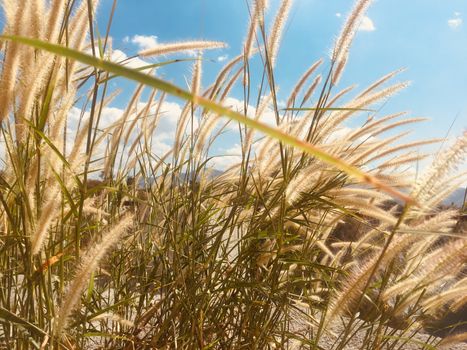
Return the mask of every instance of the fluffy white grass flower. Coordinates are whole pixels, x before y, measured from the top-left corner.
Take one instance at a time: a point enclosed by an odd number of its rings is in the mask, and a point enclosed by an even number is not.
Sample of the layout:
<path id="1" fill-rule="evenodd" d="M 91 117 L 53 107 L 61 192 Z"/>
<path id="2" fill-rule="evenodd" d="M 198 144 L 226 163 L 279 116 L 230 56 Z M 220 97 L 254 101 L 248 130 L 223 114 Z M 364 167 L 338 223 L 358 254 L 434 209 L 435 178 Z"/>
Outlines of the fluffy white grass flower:
<path id="1" fill-rule="evenodd" d="M 216 49 L 228 47 L 225 43 L 216 41 L 186 41 L 184 42 L 179 42 L 163 44 L 160 44 L 152 48 L 140 51 L 137 55 L 144 57 L 149 57 L 170 54 L 178 52 L 191 52 L 194 50 L 199 50 Z"/>
<path id="2" fill-rule="evenodd" d="M 450 349 L 452 345 L 459 344 L 463 342 L 467 341 L 467 332 L 463 332 L 463 333 L 454 334 L 446 337 L 442 339 L 442 341 L 438 344 L 438 348 L 446 350 Z"/>
<path id="3" fill-rule="evenodd" d="M 362 19 L 372 2 L 372 0 L 358 0 L 355 5 L 352 11 L 347 19 L 335 44 L 332 54 L 331 59 L 335 62 L 339 62 L 345 59 L 350 47 L 354 37 L 357 29 Z"/>
<path id="4" fill-rule="evenodd" d="M 244 44 L 244 52 L 243 54 L 245 58 L 248 58 L 253 47 L 254 43 L 255 35 L 258 24 L 262 22 L 265 9 L 267 4 L 265 0 L 254 0 L 253 11 L 251 15 L 249 28 L 247 34 Z"/>
<path id="5" fill-rule="evenodd" d="M 330 323 L 339 315 L 353 310 L 362 294 L 374 271 L 380 269 L 388 264 L 393 260 L 395 256 L 415 242 L 418 238 L 417 235 L 405 235 L 400 237 L 396 237 L 389 245 L 384 255 L 382 257 L 378 251 L 372 256 L 359 268 L 349 275 L 349 276 L 343 284 L 343 289 L 332 298 L 326 317 L 326 324 Z"/>
<path id="6" fill-rule="evenodd" d="M 413 188 L 412 192 L 412 196 L 417 199 L 422 203 L 430 198 L 438 190 L 439 186 L 443 186 L 443 179 L 460 165 L 467 155 L 467 131 L 464 131 L 462 137 L 461 135 L 451 147 L 437 155 L 428 171 L 419 179 Z"/>
<path id="7" fill-rule="evenodd" d="M 356 32 L 365 14 L 372 2 L 372 0 L 358 0 L 346 21 L 337 40 L 336 40 L 334 48 L 331 55 L 331 59 L 333 63 L 333 72 L 331 78 L 331 82 L 333 85 L 337 85 L 344 71 L 348 59 L 350 48 Z"/>
<path id="8" fill-rule="evenodd" d="M 287 107 L 291 107 L 296 98 L 298 94 L 301 90 L 307 80 L 316 70 L 323 62 L 323 60 L 321 59 L 319 60 L 313 64 L 311 66 L 301 77 L 294 88 L 287 102 Z"/>
<path id="9" fill-rule="evenodd" d="M 101 260 L 109 250 L 113 246 L 117 243 L 122 235 L 133 223 L 133 215 L 128 215 L 120 220 L 120 221 L 104 234 L 101 241 L 89 249 L 82 257 L 74 279 L 69 284 L 67 293 L 65 295 L 57 317 L 54 329 L 54 333 L 59 337 L 67 325 L 69 317 L 79 302 L 81 295 L 87 284 L 92 273 L 98 266 Z"/>
<path id="10" fill-rule="evenodd" d="M 302 104 L 304 104 L 308 101 L 315 91 L 318 86 L 321 82 L 322 80 L 322 76 L 320 75 L 318 75 L 314 80 L 310 86 L 305 92 L 304 95 L 302 102 Z"/>
<path id="11" fill-rule="evenodd" d="M 289 14 L 292 4 L 292 0 L 282 0 L 281 5 L 277 13 L 272 27 L 270 32 L 267 45 L 269 60 L 271 67 L 274 67 L 276 61 L 281 39 L 283 34 L 283 30 Z"/>
<path id="12" fill-rule="evenodd" d="M 348 53 L 347 53 L 338 61 L 337 62 L 336 67 L 332 73 L 331 77 L 331 81 L 332 85 L 337 85 L 339 82 L 343 74 L 345 67 L 347 63 L 348 57 Z"/>
<path id="13" fill-rule="evenodd" d="M 35 232 L 30 238 L 31 244 L 31 251 L 33 255 L 38 254 L 47 241 L 49 228 L 55 219 L 58 213 L 60 206 L 60 201 L 57 201 L 57 197 L 60 193 L 60 188 L 58 184 L 54 184 L 53 188 L 47 190 L 47 198 L 45 203 L 42 208 L 41 213 L 38 219 Z"/>

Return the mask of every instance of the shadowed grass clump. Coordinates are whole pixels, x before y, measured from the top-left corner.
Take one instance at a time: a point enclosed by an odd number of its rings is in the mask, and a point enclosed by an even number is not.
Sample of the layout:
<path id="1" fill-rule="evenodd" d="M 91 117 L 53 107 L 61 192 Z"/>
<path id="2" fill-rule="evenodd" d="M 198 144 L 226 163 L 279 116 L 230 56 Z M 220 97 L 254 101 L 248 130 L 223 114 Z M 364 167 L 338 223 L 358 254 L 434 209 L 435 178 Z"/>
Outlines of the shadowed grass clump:
<path id="1" fill-rule="evenodd" d="M 251 17 L 242 51 L 222 68 L 210 86 L 203 87 L 203 50 L 225 47 L 223 42 L 195 41 L 162 44 L 139 53 L 138 58 L 197 51 L 197 59 L 177 59 L 134 69 L 122 62 L 112 62 L 111 13 L 106 35 L 99 35 L 93 18 L 99 1 L 58 1 L 28 0 L 21 4 L 3 0 L 4 28 L 1 50 L 0 110 L 3 171 L 0 175 L 0 346 L 13 349 L 195 349 L 342 349 L 356 340 L 362 349 L 401 349 L 413 343 L 428 349 L 465 340 L 466 277 L 467 243 L 461 213 L 455 208 L 441 209 L 440 202 L 465 182 L 465 174 L 456 172 L 467 154 L 467 132 L 432 158 L 432 165 L 417 177 L 410 171 L 424 156 L 417 149 L 443 140 L 403 141 L 408 133 L 401 128 L 425 120 L 402 113 L 383 116 L 372 110 L 409 85 L 393 81 L 400 71 L 389 73 L 355 95 L 354 87 L 338 88 L 356 30 L 372 1 L 357 0 L 327 61 L 322 58 L 308 68 L 288 96 L 285 108 L 279 108 L 275 76 L 282 35 L 293 1 L 283 0 L 270 24 L 264 21 L 268 1 L 258 0 L 249 3 Z M 239 160 L 221 172 L 214 169 L 213 143 L 234 123 L 239 137 Z M 158 129 L 170 94 L 182 100 L 172 147 L 161 152 Z M 138 83 L 127 104 L 116 120 L 107 121 L 105 111 L 116 95 L 108 83 L 119 76 Z M 186 91 L 154 75 L 153 68 L 182 61 L 192 61 L 190 89 Z M 345 126 L 350 117 L 367 114 L 367 121 L 356 130 Z M 240 106 L 228 107 L 238 89 L 244 90 Z M 445 338 L 419 337 L 423 330 Z"/>

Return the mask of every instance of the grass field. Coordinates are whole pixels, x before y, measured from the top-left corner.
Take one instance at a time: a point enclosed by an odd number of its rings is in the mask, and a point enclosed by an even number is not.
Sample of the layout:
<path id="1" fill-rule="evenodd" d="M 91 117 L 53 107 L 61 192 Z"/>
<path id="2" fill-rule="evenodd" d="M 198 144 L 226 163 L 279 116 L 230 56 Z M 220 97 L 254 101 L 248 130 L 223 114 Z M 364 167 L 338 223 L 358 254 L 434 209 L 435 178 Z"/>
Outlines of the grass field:
<path id="1" fill-rule="evenodd" d="M 466 320 L 467 304 L 467 245 L 464 208 L 442 207 L 442 201 L 466 182 L 466 174 L 458 171 L 467 155 L 467 131 L 462 132 L 452 144 L 440 139 L 408 141 L 405 126 L 425 121 L 406 114 L 379 115 L 374 110 L 408 85 L 398 80 L 396 70 L 357 92 L 339 86 L 357 27 L 372 1 L 358 0 L 335 41 L 330 57 L 316 60 L 289 93 L 285 108 L 278 106 L 275 74 L 281 39 L 292 1 L 283 0 L 270 24 L 265 22 L 266 0 L 251 1 L 242 53 L 225 64 L 208 87 L 202 87 L 203 51 L 224 46 L 221 42 L 197 41 L 162 44 L 139 53 L 138 57 L 155 57 L 165 64 L 172 64 L 164 55 L 175 54 L 179 60 L 195 49 L 199 56 L 192 59 L 190 88 L 186 90 L 160 78 L 150 66 L 140 70 L 112 60 L 111 22 L 106 33 L 98 33 L 94 28 L 97 0 L 67 1 L 29 0 L 22 2 L 3 0 L 4 31 L 1 39 L 0 140 L 4 146 L 0 179 L 0 349 L 345 349 L 357 339 L 361 349 L 449 349 L 467 340 Z M 212 143 L 222 138 L 224 129 L 233 125 L 239 130 L 241 161 L 220 172 L 210 164 Z M 169 95 L 184 101 L 177 123 L 172 148 L 163 155 L 154 151 L 160 119 Z M 109 85 L 116 76 L 134 81 L 137 85 L 122 114 L 106 126 L 101 122 L 102 112 L 116 98 Z M 231 110 L 225 102 L 239 86 L 243 92 L 244 110 Z M 76 128 L 70 135 L 70 111 L 85 100 Z M 356 129 L 346 126 L 349 118 L 366 112 L 368 119 Z M 437 143 L 440 151 L 432 156 L 418 153 L 420 147 Z M 425 157 L 432 164 L 415 176 L 413 170 Z M 265 110 L 273 114 L 275 122 L 272 126 L 264 121 Z"/>

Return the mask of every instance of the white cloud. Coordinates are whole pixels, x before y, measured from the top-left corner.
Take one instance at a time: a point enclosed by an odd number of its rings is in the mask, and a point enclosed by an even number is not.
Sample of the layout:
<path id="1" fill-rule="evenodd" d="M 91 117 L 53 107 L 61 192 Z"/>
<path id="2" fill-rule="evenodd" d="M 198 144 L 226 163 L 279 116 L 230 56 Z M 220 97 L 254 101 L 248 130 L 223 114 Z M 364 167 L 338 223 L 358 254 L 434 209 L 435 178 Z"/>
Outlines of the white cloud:
<path id="1" fill-rule="evenodd" d="M 210 160 L 209 165 L 218 170 L 225 170 L 232 166 L 241 162 L 242 156 L 242 150 L 240 144 L 234 144 L 232 147 L 225 149 L 220 150 L 219 155 L 214 157 Z"/>
<path id="2" fill-rule="evenodd" d="M 142 60 L 138 57 L 130 57 L 123 51 L 118 49 L 112 50 L 108 49 L 105 53 L 104 57 L 110 61 L 124 65 L 130 68 L 139 68 L 150 65 L 153 63 Z M 89 48 L 84 51 L 89 54 L 92 54 L 92 48 Z M 97 46 L 95 47 L 96 55 L 99 51 L 99 48 Z M 82 65 L 83 67 L 86 65 Z"/>
<path id="3" fill-rule="evenodd" d="M 461 14 L 457 12 L 453 15 L 455 15 L 455 18 L 452 18 L 447 21 L 449 27 L 453 29 L 455 29 L 461 26 L 463 22 L 463 19 L 459 17 L 460 15 Z"/>
<path id="4" fill-rule="evenodd" d="M 368 16 L 364 16 L 358 29 L 360 31 L 369 31 L 369 32 L 377 30 L 373 22 Z"/>
<path id="5" fill-rule="evenodd" d="M 125 43 L 129 43 L 130 39 L 129 36 L 126 36 L 122 39 L 123 43 L 127 44 Z"/>
<path id="6" fill-rule="evenodd" d="M 161 114 L 159 124 L 156 129 L 156 136 L 161 140 L 166 141 L 171 144 L 173 144 L 175 136 L 175 133 L 178 121 L 182 112 L 182 106 L 175 102 L 169 102 L 165 101 L 162 105 L 160 109 Z"/>
<path id="7" fill-rule="evenodd" d="M 276 126 L 276 117 L 274 112 L 271 107 L 267 107 L 262 114 L 258 120 L 270 126 Z M 244 103 L 243 101 L 232 97 L 227 97 L 225 100 L 224 105 L 229 108 L 240 113 L 243 113 Z M 253 118 L 255 117 L 256 109 L 253 105 L 247 105 L 247 113 L 248 117 Z M 229 128 L 231 131 L 238 132 L 238 123 L 233 122 L 229 124 Z"/>
<path id="8" fill-rule="evenodd" d="M 116 49 L 118 50 L 113 50 L 110 59 L 114 62 L 118 63 L 122 63 L 126 66 L 132 68 L 138 68 L 146 66 L 152 64 L 148 62 L 143 60 L 138 57 L 133 57 L 129 59 L 128 55 L 124 52 L 120 50 Z"/>
<path id="9" fill-rule="evenodd" d="M 139 50 L 144 50 L 157 46 L 157 36 L 151 35 L 145 36 L 147 35 L 134 35 L 131 39 L 132 43 L 138 46 Z"/>
<path id="10" fill-rule="evenodd" d="M 338 142 L 341 140 L 345 139 L 345 137 L 351 132 L 355 130 L 345 126 L 342 127 L 340 127 L 331 132 L 331 133 L 327 138 L 327 142 L 329 142 L 333 141 Z"/>
<path id="11" fill-rule="evenodd" d="M 223 56 L 219 56 L 217 59 L 218 62 L 223 62 L 227 60 L 228 59 L 228 55 L 221 55 Z"/>
<path id="12" fill-rule="evenodd" d="M 339 12 L 334 15 L 339 18 L 342 17 L 342 14 Z"/>
<path id="13" fill-rule="evenodd" d="M 161 114 L 159 122 L 152 136 L 152 146 L 151 150 L 154 155 L 161 156 L 170 150 L 174 141 L 176 127 L 182 108 L 178 103 L 170 102 L 164 102 L 160 110 Z M 90 114 L 88 110 L 82 113 L 81 109 L 73 106 L 68 114 L 67 135 L 67 143 L 72 146 L 78 131 L 78 125 L 83 126 L 86 120 L 89 120 Z M 109 130 L 108 128 L 116 125 L 125 112 L 122 108 L 108 106 L 103 108 L 99 123 L 98 129 L 102 131 Z M 108 138 L 95 149 L 93 159 L 100 160 L 95 162 L 96 167 L 102 166 L 102 157 L 104 157 L 106 151 Z M 141 125 L 139 122 L 128 139 L 130 145 L 135 141 L 137 136 L 141 129 Z M 138 103 L 136 111 L 127 118 L 131 121 L 146 105 L 145 102 Z M 128 147 L 123 155 L 123 159 L 131 158 L 135 154 L 128 154 Z M 156 108 L 154 105 L 150 112 L 149 119 L 153 119 Z M 0 155 L 3 147 L 0 143 Z M 80 152 L 84 152 L 84 143 Z M 118 155 L 122 155 L 122 149 L 120 149 Z M 68 152 L 70 152 L 72 147 L 68 147 Z"/>
<path id="14" fill-rule="evenodd" d="M 160 117 L 159 122 L 152 136 L 152 153 L 158 156 L 162 156 L 173 146 L 177 124 L 183 109 L 183 104 L 177 102 L 165 101 L 160 109 Z M 231 142 L 225 143 L 219 148 L 215 149 L 211 155 L 213 158 L 208 164 L 216 169 L 224 170 L 241 161 L 241 145 L 238 143 Z M 103 108 L 99 126 L 99 130 L 105 130 L 114 125 L 124 115 L 124 110 L 120 108 L 109 106 Z M 77 129 L 81 116 L 81 110 L 74 106 L 69 112 L 67 136 L 69 144 L 73 144 Z M 275 127 L 275 114 L 271 107 L 267 107 L 260 117 L 260 121 Z M 237 111 L 242 111 L 244 106 L 242 100 L 229 97 L 225 100 L 225 105 Z M 129 144 L 132 144 L 141 129 L 142 124 L 138 122 L 133 132 L 129 138 Z M 95 158 L 97 159 L 104 156 L 106 147 L 105 141 L 95 151 Z M 141 101 L 136 106 L 136 110 L 129 116 L 129 120 L 133 120 L 134 116 L 146 106 L 146 102 Z M 238 134 L 238 125 L 235 123 L 230 123 L 226 130 L 233 134 Z M 248 105 L 248 116 L 253 117 L 256 112 L 255 106 Z M 156 107 L 152 106 L 149 116 L 149 121 L 153 120 Z M 86 111 L 83 116 L 83 120 L 87 120 L 90 112 Z M 257 133 L 254 137 L 256 140 L 264 135 Z M 223 117 L 219 124 L 219 127 L 227 120 Z M 124 153 L 123 158 L 125 159 L 133 155 Z M 198 128 L 197 120 L 195 119 L 194 129 Z M 253 149 L 256 149 L 257 144 L 253 144 Z M 102 165 L 96 163 L 97 168 Z"/>

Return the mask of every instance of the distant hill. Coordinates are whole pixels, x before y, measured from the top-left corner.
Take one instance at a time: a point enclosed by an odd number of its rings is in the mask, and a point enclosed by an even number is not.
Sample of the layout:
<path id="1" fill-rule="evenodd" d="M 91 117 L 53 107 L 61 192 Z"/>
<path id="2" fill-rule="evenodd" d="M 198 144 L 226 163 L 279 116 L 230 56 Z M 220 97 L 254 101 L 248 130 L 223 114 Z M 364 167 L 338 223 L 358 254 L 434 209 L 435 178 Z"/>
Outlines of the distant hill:
<path id="1" fill-rule="evenodd" d="M 442 202 L 442 204 L 447 205 L 453 205 L 457 207 L 462 207 L 463 205 L 464 200 L 465 188 L 458 188 L 447 198 Z"/>

